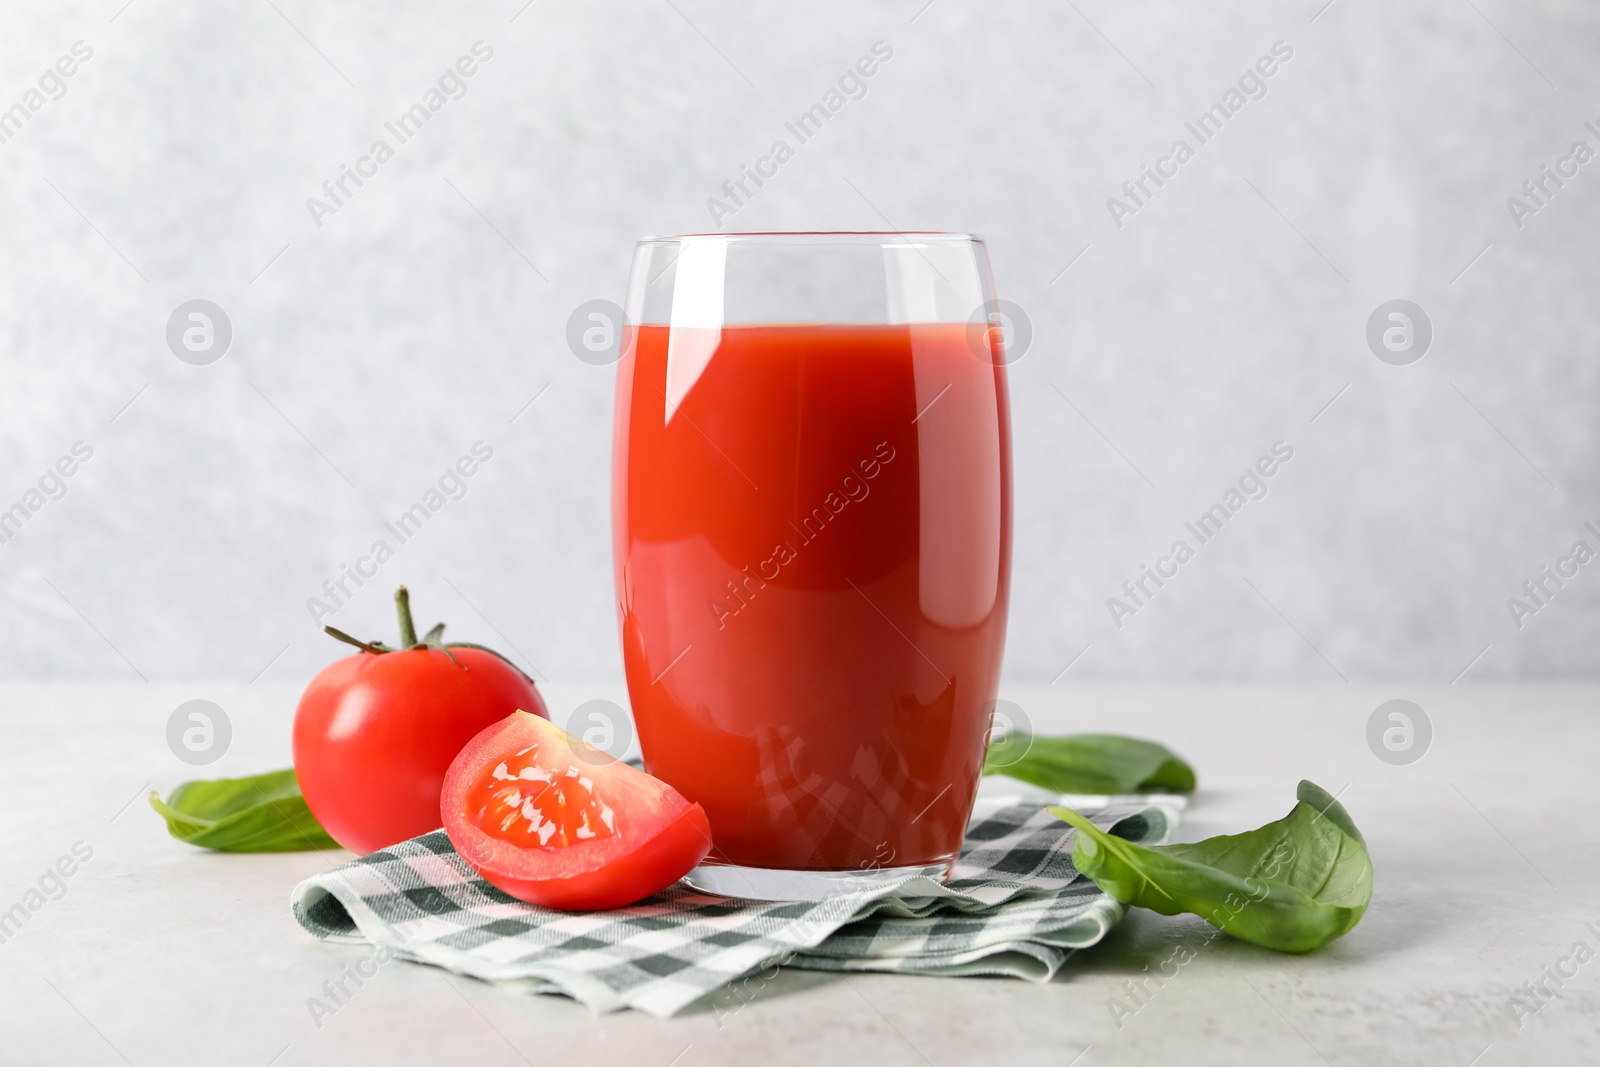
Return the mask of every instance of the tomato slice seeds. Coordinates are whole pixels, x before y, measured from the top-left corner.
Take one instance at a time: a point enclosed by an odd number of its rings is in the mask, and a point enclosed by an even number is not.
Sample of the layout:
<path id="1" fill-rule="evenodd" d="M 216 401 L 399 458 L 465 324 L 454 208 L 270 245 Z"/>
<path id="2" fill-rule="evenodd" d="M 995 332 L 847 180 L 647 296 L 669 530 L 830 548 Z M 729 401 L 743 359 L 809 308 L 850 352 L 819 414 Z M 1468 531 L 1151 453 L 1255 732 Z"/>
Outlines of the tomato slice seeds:
<path id="1" fill-rule="evenodd" d="M 617 833 L 616 811 L 595 793 L 595 783 L 576 762 L 570 762 L 564 770 L 540 766 L 537 745 L 528 746 L 501 761 L 472 788 L 467 797 L 467 817 L 486 833 L 524 848 L 564 847 L 582 841 L 609 837 Z"/>

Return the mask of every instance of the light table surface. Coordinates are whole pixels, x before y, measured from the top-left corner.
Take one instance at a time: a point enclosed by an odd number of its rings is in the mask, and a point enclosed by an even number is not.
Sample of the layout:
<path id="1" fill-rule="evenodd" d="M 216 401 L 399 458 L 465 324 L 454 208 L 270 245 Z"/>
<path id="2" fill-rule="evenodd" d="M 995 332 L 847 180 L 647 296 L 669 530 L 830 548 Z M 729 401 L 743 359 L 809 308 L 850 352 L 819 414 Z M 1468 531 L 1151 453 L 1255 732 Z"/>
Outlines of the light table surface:
<path id="1" fill-rule="evenodd" d="M 306 1003 L 369 949 L 315 942 L 291 918 L 288 891 L 305 876 L 349 858 L 342 852 L 234 856 L 204 852 L 173 841 L 143 798 L 149 784 L 165 792 L 184 778 L 240 775 L 287 765 L 295 687 L 191 684 L 11 684 L 0 687 L 0 796 L 4 796 L 2 910 L 11 907 L 80 840 L 93 854 L 0 949 L 1 1060 L 8 1063 L 179 1065 L 418 1064 L 636 1064 L 653 1067 L 723 1064 L 1023 1065 L 1172 1064 L 1434 1064 L 1451 1067 L 1594 1062 L 1600 1048 L 1600 956 L 1579 966 L 1572 950 L 1581 941 L 1600 954 L 1600 774 L 1600 685 L 1072 685 L 1009 688 L 1039 733 L 1109 731 L 1163 740 L 1195 765 L 1201 782 L 1178 840 L 1249 829 L 1286 814 L 1302 776 L 1338 793 L 1368 840 L 1377 876 L 1372 908 L 1353 933 L 1308 956 L 1284 956 L 1211 934 L 1204 922 L 1137 912 L 1049 983 L 784 971 L 743 1002 L 731 994 L 665 1022 L 629 1012 L 597 1017 L 569 999 L 515 993 L 399 961 L 382 967 L 334 1016 L 315 1021 Z M 166 750 L 165 720 L 179 703 L 201 696 L 227 709 L 235 735 L 226 756 L 206 768 L 187 768 Z M 1431 718 L 1434 736 L 1426 756 L 1408 767 L 1384 764 L 1366 746 L 1366 720 L 1378 704 L 1395 697 L 1416 701 Z M 1552 969 L 1575 971 L 1532 1017 L 1516 1021 L 1511 998 Z M 551 686 L 545 691 L 558 722 L 584 698 L 621 696 L 617 686 Z M 1164 961 L 1193 951 L 1174 977 L 1128 992 Z"/>

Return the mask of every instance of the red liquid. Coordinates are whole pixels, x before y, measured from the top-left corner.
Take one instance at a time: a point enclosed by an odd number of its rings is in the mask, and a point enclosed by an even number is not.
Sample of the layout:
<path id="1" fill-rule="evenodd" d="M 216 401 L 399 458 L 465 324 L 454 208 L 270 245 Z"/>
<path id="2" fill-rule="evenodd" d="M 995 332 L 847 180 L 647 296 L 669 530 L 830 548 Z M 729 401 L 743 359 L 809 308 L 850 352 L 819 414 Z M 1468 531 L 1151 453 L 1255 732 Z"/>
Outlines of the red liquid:
<path id="1" fill-rule="evenodd" d="M 1010 445 L 1004 369 L 975 356 L 963 325 L 735 326 L 719 331 L 643 326 L 619 368 L 613 473 L 614 543 L 627 680 L 647 769 L 705 807 L 716 844 L 711 858 L 754 867 L 821 870 L 938 863 L 957 854 L 979 779 L 1003 650 L 1010 570 Z M 668 373 L 669 334 L 677 334 L 671 383 Z"/>

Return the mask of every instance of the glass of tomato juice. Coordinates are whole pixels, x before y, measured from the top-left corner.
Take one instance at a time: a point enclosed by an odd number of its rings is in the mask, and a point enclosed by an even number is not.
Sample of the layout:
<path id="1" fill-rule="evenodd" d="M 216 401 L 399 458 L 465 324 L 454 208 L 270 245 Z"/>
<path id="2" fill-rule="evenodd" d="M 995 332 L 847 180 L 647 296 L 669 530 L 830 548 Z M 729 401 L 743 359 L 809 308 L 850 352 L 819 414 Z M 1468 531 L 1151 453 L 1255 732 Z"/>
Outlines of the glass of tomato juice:
<path id="1" fill-rule="evenodd" d="M 811 899 L 917 874 L 943 879 L 958 855 L 982 770 L 1002 658 L 1009 593 L 1011 506 L 1009 413 L 1004 352 L 984 244 L 975 236 L 941 233 L 751 233 L 649 238 L 639 241 L 632 267 L 615 405 L 613 472 L 614 559 L 627 684 L 646 768 L 706 809 L 714 848 L 687 881 L 705 891 L 754 899 Z"/>

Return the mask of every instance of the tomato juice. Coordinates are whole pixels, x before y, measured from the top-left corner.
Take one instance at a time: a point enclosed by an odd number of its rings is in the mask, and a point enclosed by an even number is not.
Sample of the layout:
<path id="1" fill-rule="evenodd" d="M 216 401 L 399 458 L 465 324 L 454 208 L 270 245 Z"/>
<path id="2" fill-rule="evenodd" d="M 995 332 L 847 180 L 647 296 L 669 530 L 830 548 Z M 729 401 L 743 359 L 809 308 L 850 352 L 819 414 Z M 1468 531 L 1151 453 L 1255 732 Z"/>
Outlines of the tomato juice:
<path id="1" fill-rule="evenodd" d="M 614 547 L 626 673 L 646 768 L 705 809 L 715 840 L 711 860 L 751 867 L 827 871 L 948 863 L 958 852 L 980 775 L 1003 650 L 1010 570 L 1010 447 L 1004 366 L 975 352 L 967 324 L 639 326 L 619 366 L 614 449 Z"/>

